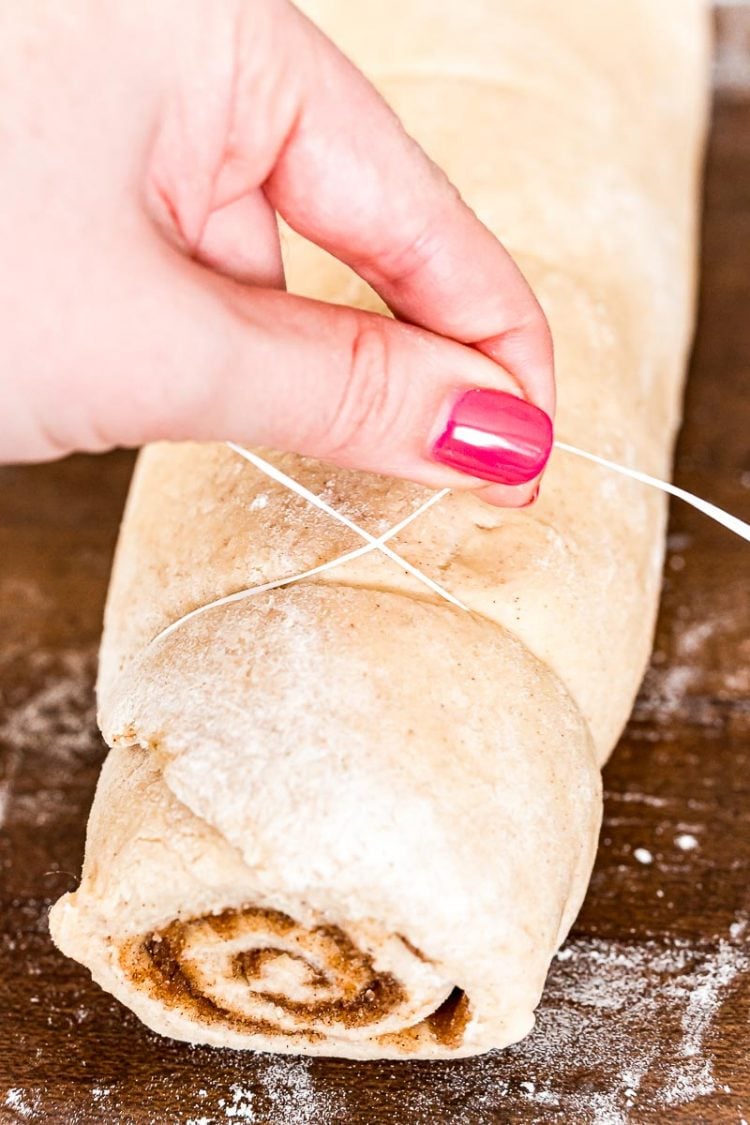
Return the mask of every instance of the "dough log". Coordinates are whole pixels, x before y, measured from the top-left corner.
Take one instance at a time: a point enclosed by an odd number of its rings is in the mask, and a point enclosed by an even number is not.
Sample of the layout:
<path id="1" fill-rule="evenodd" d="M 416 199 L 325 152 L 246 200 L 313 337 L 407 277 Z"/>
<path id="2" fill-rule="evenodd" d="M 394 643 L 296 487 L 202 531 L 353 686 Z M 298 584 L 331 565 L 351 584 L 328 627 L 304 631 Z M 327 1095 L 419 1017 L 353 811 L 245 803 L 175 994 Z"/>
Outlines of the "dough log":
<path id="1" fill-rule="evenodd" d="M 315 566 L 360 544 L 350 532 L 264 477 L 226 446 L 153 446 L 142 453 L 129 497 L 108 599 L 99 681 L 100 723 L 111 748 L 92 808 L 82 880 L 50 913 L 53 940 L 154 1029 L 179 1039 L 234 1047 L 355 1057 L 462 1056 L 509 1044 L 530 1031 L 550 961 L 580 907 L 593 861 L 601 810 L 599 770 L 627 718 L 651 646 L 663 554 L 665 504 L 661 495 L 562 453 L 554 453 L 538 505 L 526 512 L 493 511 L 472 497 L 452 495 L 412 523 L 391 545 L 466 603 L 469 613 L 442 602 L 386 557 L 373 552 L 313 580 L 211 610 L 154 643 L 157 633 L 186 612 L 227 593 Z M 550 317 L 556 343 L 560 438 L 656 475 L 668 475 L 692 324 L 697 197 L 706 100 L 707 14 L 700 0 L 576 0 L 309 1 L 304 7 L 374 79 L 406 123 L 522 265 Z M 271 459 L 375 534 L 398 522 L 426 497 L 420 488 L 273 453 Z M 286 246 L 289 287 L 325 299 L 377 307 L 374 296 L 340 265 L 291 235 Z"/>

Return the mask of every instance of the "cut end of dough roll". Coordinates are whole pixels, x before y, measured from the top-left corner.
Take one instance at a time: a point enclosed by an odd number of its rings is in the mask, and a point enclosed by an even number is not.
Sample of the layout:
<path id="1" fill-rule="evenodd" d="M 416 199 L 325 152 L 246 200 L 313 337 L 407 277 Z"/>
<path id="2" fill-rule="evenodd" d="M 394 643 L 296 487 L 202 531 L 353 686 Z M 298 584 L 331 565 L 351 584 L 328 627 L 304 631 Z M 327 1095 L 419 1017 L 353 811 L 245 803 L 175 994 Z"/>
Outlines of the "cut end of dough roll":
<path id="1" fill-rule="evenodd" d="M 399 935 L 378 938 L 370 927 L 352 927 L 348 933 L 322 920 L 304 925 L 278 910 L 246 906 L 179 920 L 101 950 L 105 960 L 94 973 L 102 985 L 128 1001 L 148 1025 L 160 1032 L 191 1041 L 286 1052 L 367 1057 L 455 1054 L 463 1042 L 472 1011 L 464 993 L 442 977 L 423 955 Z M 53 933 L 59 945 L 82 940 L 81 921 L 73 896 L 54 911 Z"/>
<path id="2" fill-rule="evenodd" d="M 236 1047 L 350 1057 L 442 1057 L 472 1054 L 515 1041 L 529 1031 L 551 956 L 577 912 L 589 875 L 600 808 L 600 781 L 588 732 L 560 682 L 506 631 L 481 618 L 426 601 L 363 589 L 311 584 L 208 612 L 144 653 L 105 703 L 107 735 L 113 745 L 95 798 L 81 888 L 52 908 L 53 939 L 153 1028 L 172 1037 Z M 305 691 L 312 665 L 316 691 Z"/>

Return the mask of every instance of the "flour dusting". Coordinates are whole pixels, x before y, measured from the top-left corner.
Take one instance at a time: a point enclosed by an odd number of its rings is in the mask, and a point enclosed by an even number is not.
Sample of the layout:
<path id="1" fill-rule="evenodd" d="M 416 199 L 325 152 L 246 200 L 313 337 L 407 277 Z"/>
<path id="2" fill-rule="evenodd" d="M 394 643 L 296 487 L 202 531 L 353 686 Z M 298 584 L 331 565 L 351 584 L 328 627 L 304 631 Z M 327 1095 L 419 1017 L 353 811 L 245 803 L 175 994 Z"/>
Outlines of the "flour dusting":
<path id="1" fill-rule="evenodd" d="M 341 1099 L 329 1091 L 317 1088 L 313 1079 L 311 1060 L 279 1057 L 269 1063 L 261 1075 L 261 1082 L 274 1115 L 273 1121 L 283 1122 L 287 1125 L 322 1125 L 333 1120 L 335 1115 L 344 1120 Z"/>
<path id="2" fill-rule="evenodd" d="M 305 1057 L 253 1056 L 252 1082 L 232 1081 L 225 1093 L 211 1088 L 200 1090 L 200 1097 L 206 1101 L 205 1110 L 198 1115 L 185 1118 L 184 1125 L 223 1125 L 227 1122 L 241 1122 L 256 1125 L 328 1125 L 332 1122 L 347 1120 L 343 1095 L 315 1080 L 313 1061 Z"/>
<path id="3" fill-rule="evenodd" d="M 720 619 L 711 619 L 680 628 L 673 640 L 674 651 L 669 655 L 658 649 L 654 654 L 635 707 L 634 716 L 641 721 L 651 721 L 657 728 L 657 732 L 665 730 L 673 719 L 688 717 L 691 693 L 701 683 L 707 663 L 707 646 L 731 624 Z"/>
<path id="4" fill-rule="evenodd" d="M 230 1095 L 229 1099 L 220 1098 L 219 1105 L 224 1111 L 224 1115 L 227 1120 L 240 1120 L 252 1122 L 258 1121 L 253 1108 L 254 1094 L 251 1088 L 244 1089 L 239 1083 L 234 1083 L 230 1088 Z"/>
<path id="5" fill-rule="evenodd" d="M 0 710 L 0 748 L 2 752 L 2 775 L 0 779 L 0 824 L 10 821 L 27 823 L 39 827 L 54 821 L 68 801 L 65 788 L 70 782 L 70 771 L 100 759 L 101 743 L 96 729 L 94 692 L 93 687 L 96 654 L 92 645 L 82 649 L 69 649 L 53 654 L 40 649 L 24 655 L 25 682 L 34 686 L 16 696 L 4 693 Z M 16 779 L 22 761 L 32 761 L 41 768 L 41 781 L 31 790 L 17 791 Z"/>
<path id="6" fill-rule="evenodd" d="M 510 1050 L 528 1065 L 529 1082 L 546 1077 L 546 1088 L 554 1090 L 554 1076 L 564 1077 L 569 1092 L 571 1067 L 581 1073 L 574 1093 L 560 1093 L 560 1104 L 566 1107 L 568 1120 L 594 1125 L 620 1125 L 639 1118 L 636 1112 L 689 1104 L 720 1089 L 707 1039 L 716 1015 L 737 978 L 750 970 L 750 944 L 745 940 L 746 920 L 740 919 L 714 949 L 697 948 L 685 942 L 627 944 L 589 939 L 576 939 L 558 954 L 533 1036 Z"/>
<path id="7" fill-rule="evenodd" d="M 91 730 L 95 723 L 92 685 L 95 656 L 93 649 L 68 649 L 54 655 L 41 651 L 27 655 L 26 662 L 29 667 L 28 682 L 37 685 L 31 693 L 16 703 L 7 702 L 0 715 L 0 742 L 13 751 L 43 748 L 45 753 L 68 759 L 89 750 L 92 738 Z"/>
<path id="8" fill-rule="evenodd" d="M 5 1099 L 5 1106 L 16 1114 L 19 1118 L 33 1120 L 37 1115 L 40 1100 L 38 1094 L 33 1091 L 28 1091 L 18 1087 L 14 1087 L 8 1090 Z"/>

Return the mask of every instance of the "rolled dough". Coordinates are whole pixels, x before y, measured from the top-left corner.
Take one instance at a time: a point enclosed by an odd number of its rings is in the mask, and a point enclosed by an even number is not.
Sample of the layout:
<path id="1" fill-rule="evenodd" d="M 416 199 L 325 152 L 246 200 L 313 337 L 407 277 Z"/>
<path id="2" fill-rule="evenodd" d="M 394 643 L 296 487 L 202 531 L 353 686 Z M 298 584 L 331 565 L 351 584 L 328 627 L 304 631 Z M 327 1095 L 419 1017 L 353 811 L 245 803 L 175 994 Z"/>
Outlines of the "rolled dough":
<path id="1" fill-rule="evenodd" d="M 359 544 L 354 536 L 265 478 L 225 446 L 162 445 L 144 450 L 135 473 L 112 578 L 101 657 L 100 718 L 109 753 L 92 810 L 81 886 L 51 910 L 53 940 L 156 1031 L 195 1043 L 364 1058 L 464 1056 L 511 1043 L 530 1031 L 548 967 L 580 907 L 593 861 L 601 810 L 599 771 L 626 720 L 651 647 L 663 555 L 665 504 L 661 495 L 563 453 L 553 454 L 538 506 L 526 511 L 495 511 L 469 495 L 452 495 L 415 521 L 392 545 L 458 596 L 470 613 L 443 604 L 390 561 L 374 552 L 312 581 L 207 612 L 154 645 L 151 638 L 186 611 L 236 589 L 306 569 Z M 303 7 L 371 76 L 414 134 L 516 257 L 542 301 L 556 338 L 560 438 L 656 475 L 668 475 L 693 314 L 697 197 L 706 105 L 707 12 L 701 0 L 470 0 L 309 0 Z M 426 494 L 415 485 L 345 472 L 289 455 L 268 456 L 375 534 L 400 521 Z M 378 307 L 372 293 L 344 267 L 290 235 L 286 253 L 289 288 L 329 300 Z"/>

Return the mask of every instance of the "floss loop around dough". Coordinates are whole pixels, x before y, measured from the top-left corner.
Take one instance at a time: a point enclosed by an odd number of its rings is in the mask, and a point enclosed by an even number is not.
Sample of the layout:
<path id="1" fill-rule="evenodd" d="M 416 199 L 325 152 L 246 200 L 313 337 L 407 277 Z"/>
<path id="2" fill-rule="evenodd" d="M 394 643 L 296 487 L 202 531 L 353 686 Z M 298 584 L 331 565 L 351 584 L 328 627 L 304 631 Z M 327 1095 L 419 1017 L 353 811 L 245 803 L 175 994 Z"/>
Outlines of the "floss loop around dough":
<path id="1" fill-rule="evenodd" d="M 433 494 L 415 510 L 379 537 L 374 536 L 300 483 L 257 454 L 233 442 L 226 445 L 271 479 L 280 484 L 347 527 L 365 540 L 365 544 L 317 566 L 290 576 L 252 586 L 213 600 L 190 611 L 159 632 L 152 640 L 151 645 L 164 639 L 191 619 L 213 608 L 239 601 L 261 593 L 293 584 L 323 573 L 377 549 L 453 606 L 469 611 L 459 599 L 387 546 L 387 542 L 448 494 L 451 490 L 446 488 Z M 582 458 L 648 486 L 656 488 L 689 504 L 750 543 L 750 525 L 737 517 L 673 484 L 591 453 L 563 441 L 555 440 L 554 445 L 557 449 Z"/>

